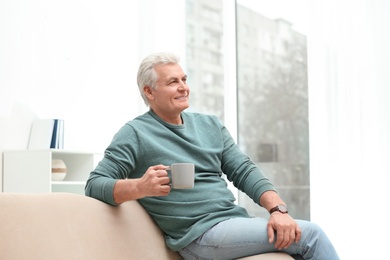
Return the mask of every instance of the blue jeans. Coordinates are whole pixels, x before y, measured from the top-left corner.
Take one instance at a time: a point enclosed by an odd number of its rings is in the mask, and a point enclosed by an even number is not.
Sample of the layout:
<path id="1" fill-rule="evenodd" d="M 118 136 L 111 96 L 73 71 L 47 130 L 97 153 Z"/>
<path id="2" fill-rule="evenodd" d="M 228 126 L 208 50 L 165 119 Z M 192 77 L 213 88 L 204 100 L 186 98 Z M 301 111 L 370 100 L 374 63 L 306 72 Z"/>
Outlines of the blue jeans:
<path id="1" fill-rule="evenodd" d="M 185 259 L 235 259 L 247 256 L 278 251 L 274 246 L 268 242 L 267 227 L 268 220 L 263 218 L 234 218 L 219 223 L 210 229 L 186 247 L 179 251 L 180 255 Z M 301 229 L 302 233 L 300 241 L 281 251 L 291 255 L 297 255 L 297 259 L 330 260 L 335 260 L 339 258 L 333 246 L 327 236 L 318 225 L 308 221 L 296 220 Z"/>

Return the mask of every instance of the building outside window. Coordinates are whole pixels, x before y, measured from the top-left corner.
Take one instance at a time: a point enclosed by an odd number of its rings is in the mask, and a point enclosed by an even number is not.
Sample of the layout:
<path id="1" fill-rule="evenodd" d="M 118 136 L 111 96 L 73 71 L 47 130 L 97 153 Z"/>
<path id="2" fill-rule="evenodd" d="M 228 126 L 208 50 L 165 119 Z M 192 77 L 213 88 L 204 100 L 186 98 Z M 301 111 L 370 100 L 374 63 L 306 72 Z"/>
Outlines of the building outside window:
<path id="1" fill-rule="evenodd" d="M 237 108 L 238 144 L 264 172 L 275 185 L 289 207 L 292 217 L 310 219 L 309 143 L 308 110 L 307 55 L 306 36 L 293 30 L 292 23 L 284 19 L 271 19 L 237 3 L 236 37 L 237 51 Z M 224 0 L 210 0 L 188 1 L 186 19 L 187 29 L 186 33 L 187 63 L 191 92 L 191 105 L 196 111 L 217 115 L 223 123 L 229 115 L 224 110 L 224 72 L 224 35 L 227 28 L 223 26 Z M 243 193 L 236 190 L 239 204 L 245 207 L 252 215 L 265 217 L 269 214 Z"/>

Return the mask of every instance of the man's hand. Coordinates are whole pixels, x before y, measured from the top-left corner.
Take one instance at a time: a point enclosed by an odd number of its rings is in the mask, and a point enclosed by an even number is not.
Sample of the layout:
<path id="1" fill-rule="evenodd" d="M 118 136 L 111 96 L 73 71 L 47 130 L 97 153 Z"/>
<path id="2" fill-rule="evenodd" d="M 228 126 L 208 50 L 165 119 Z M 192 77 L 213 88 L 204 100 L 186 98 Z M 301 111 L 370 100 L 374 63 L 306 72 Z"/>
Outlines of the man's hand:
<path id="1" fill-rule="evenodd" d="M 170 192 L 171 188 L 170 183 L 170 179 L 167 172 L 168 166 L 160 165 L 155 165 L 157 166 L 152 166 L 148 168 L 144 175 L 139 179 L 138 178 L 137 189 L 139 190 L 139 194 L 143 194 L 143 197 L 150 196 L 167 196 Z"/>
<path id="2" fill-rule="evenodd" d="M 270 216 L 267 227 L 269 240 L 269 244 L 275 242 L 275 248 L 280 250 L 284 248 L 288 248 L 293 242 L 298 242 L 301 236 L 301 231 L 297 223 L 292 219 L 290 215 L 277 212 L 273 212 Z M 275 239 L 275 233 L 276 235 L 276 242 Z"/>
<path id="3" fill-rule="evenodd" d="M 170 179 L 167 172 L 168 166 L 160 165 L 156 165 L 148 168 L 144 175 L 138 179 L 126 179 L 118 180 L 115 185 L 113 194 L 114 200 L 118 205 L 126 201 L 139 199 L 148 196 L 166 196 L 170 193 L 171 189 L 170 183 Z"/>

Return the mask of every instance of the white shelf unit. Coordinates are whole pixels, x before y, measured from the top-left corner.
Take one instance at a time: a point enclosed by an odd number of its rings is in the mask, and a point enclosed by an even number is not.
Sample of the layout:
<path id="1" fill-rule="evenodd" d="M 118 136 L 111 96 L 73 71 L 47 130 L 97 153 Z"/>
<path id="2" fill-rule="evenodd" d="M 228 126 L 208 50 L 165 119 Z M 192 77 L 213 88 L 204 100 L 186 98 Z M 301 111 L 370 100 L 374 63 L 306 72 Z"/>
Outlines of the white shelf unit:
<path id="1" fill-rule="evenodd" d="M 96 153 L 71 151 L 56 149 L 45 149 L 43 150 L 12 150 L 3 152 L 3 192 L 28 193 L 66 192 L 71 193 L 84 194 L 84 188 L 90 173 L 95 167 L 100 159 L 102 158 L 102 154 Z M 51 181 L 51 163 L 52 159 L 60 159 L 65 162 L 67 169 L 67 174 L 63 181 Z"/>

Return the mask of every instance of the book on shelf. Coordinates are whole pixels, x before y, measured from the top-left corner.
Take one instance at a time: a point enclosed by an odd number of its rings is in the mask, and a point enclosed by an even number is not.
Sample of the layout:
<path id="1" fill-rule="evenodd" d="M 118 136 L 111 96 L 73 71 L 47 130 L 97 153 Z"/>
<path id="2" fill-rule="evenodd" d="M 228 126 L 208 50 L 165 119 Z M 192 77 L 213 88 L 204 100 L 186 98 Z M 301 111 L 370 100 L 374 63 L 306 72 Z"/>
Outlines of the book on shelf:
<path id="1" fill-rule="evenodd" d="M 53 128 L 51 141 L 50 148 L 55 149 L 63 149 L 63 145 L 64 133 L 63 134 L 64 126 L 64 121 L 59 119 L 54 119 L 54 123 Z"/>
<path id="2" fill-rule="evenodd" d="M 58 119 L 38 119 L 33 122 L 29 138 L 28 149 L 63 149 L 64 145 L 64 120 Z"/>

